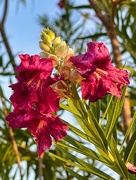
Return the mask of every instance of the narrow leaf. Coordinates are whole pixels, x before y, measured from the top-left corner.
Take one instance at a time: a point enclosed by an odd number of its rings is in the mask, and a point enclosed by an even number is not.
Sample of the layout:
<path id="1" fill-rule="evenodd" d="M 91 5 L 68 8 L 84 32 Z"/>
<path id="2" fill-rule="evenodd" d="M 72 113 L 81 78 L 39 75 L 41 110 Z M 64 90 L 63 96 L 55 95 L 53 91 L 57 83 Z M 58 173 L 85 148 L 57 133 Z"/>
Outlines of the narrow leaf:
<path id="1" fill-rule="evenodd" d="M 73 177 L 78 179 L 79 180 L 85 180 L 87 179 L 82 176 L 78 174 L 69 168 L 65 166 L 65 168 Z"/>
<path id="2" fill-rule="evenodd" d="M 124 179 L 129 179 L 128 176 L 128 172 L 125 164 L 122 159 L 121 155 L 119 153 L 115 144 L 117 143 L 115 141 L 112 135 L 110 140 L 109 138 L 109 143 L 112 155 L 114 158 L 114 162 L 113 163 L 115 164 L 116 172 L 121 175 Z"/>
<path id="3" fill-rule="evenodd" d="M 107 122 L 105 132 L 107 139 L 109 138 L 109 137 L 113 132 L 117 123 L 118 118 L 121 112 L 124 100 L 126 88 L 125 86 L 122 93 L 122 95 L 121 99 L 117 98 L 115 98 L 114 104 L 109 112 L 109 116 Z"/>
<path id="4" fill-rule="evenodd" d="M 96 168 L 92 165 L 83 161 L 82 159 L 75 156 L 71 154 L 67 151 L 63 149 L 59 146 L 56 145 L 56 147 L 66 154 L 66 156 L 74 162 L 77 162 L 82 168 L 84 170 L 94 174 L 99 177 L 105 180 L 111 180 L 109 179 L 113 180 L 115 178 L 113 178 L 102 171 Z"/>
<path id="5" fill-rule="evenodd" d="M 128 128 L 124 138 L 122 142 L 120 148 L 120 152 L 119 150 L 120 154 L 123 148 L 123 146 L 125 142 L 130 134 L 130 132 L 132 132 L 136 123 L 136 112 L 135 112 L 130 124 Z"/>
<path id="6" fill-rule="evenodd" d="M 133 157 L 136 152 L 136 131 L 135 131 L 132 136 L 128 143 L 128 144 L 125 151 L 124 158 L 125 162 L 127 163 L 131 161 Z"/>

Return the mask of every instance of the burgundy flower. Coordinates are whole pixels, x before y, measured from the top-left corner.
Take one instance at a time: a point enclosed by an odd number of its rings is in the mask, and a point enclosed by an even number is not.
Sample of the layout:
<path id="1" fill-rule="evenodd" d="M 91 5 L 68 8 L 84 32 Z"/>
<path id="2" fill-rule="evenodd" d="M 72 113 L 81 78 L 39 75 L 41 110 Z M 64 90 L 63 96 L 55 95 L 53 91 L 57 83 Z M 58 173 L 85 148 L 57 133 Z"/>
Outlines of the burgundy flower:
<path id="1" fill-rule="evenodd" d="M 46 149 L 50 149 L 51 143 L 52 145 L 52 141 L 51 137 L 53 137 L 56 142 L 57 142 L 66 136 L 66 130 L 68 129 L 67 125 L 63 122 L 62 122 L 58 116 L 52 117 L 47 117 L 43 116 L 45 117 L 41 117 L 41 119 L 35 119 L 37 118 L 31 119 L 33 120 L 29 122 L 28 129 L 34 136 L 36 139 L 37 144 L 38 142 L 38 156 L 40 157 L 44 151 Z"/>
<path id="2" fill-rule="evenodd" d="M 119 99 L 121 96 L 121 90 L 124 85 L 128 85 L 129 83 L 129 78 L 128 74 L 125 70 L 121 70 L 117 68 L 112 65 L 110 55 L 108 50 L 106 46 L 102 43 L 94 42 L 90 42 L 88 45 L 88 51 L 84 54 L 76 56 L 72 56 L 69 61 L 73 63 L 77 70 L 84 79 L 81 84 L 82 88 L 82 97 L 86 99 L 88 99 L 92 102 L 94 102 L 101 98 L 105 95 L 107 94 L 111 94 L 118 97 Z"/>
<path id="3" fill-rule="evenodd" d="M 128 171 L 133 174 L 136 174 L 136 166 L 135 166 L 131 163 L 128 162 L 126 166 L 127 166 Z"/>
<path id="4" fill-rule="evenodd" d="M 19 107 L 19 109 L 24 109 L 30 113 L 30 109 L 33 110 L 37 111 L 40 113 L 45 114 L 57 111 L 59 106 L 59 99 L 56 92 L 49 86 L 53 83 L 54 83 L 53 79 L 49 77 L 51 75 L 53 67 L 52 65 L 52 61 L 49 59 L 42 59 L 37 55 L 33 56 L 25 55 L 20 55 L 21 60 L 21 64 L 16 68 L 18 72 L 18 76 L 17 77 L 18 81 L 17 83 L 10 86 L 14 92 L 10 99 L 14 107 L 14 108 Z"/>
<path id="5" fill-rule="evenodd" d="M 53 68 L 52 61 L 51 59 L 45 59 L 47 58 L 40 59 L 40 56 L 36 55 L 34 56 L 30 56 L 28 54 L 24 55 L 20 55 L 21 63 L 16 69 L 18 72 L 18 76 L 16 77 L 18 81 L 17 83 L 10 86 L 14 92 L 10 99 L 13 105 L 14 109 L 6 118 L 10 127 L 15 128 L 28 128 L 30 132 L 34 135 L 38 144 L 39 152 L 40 156 L 47 146 L 48 149 L 51 145 L 51 138 L 50 136 L 54 137 L 56 142 L 65 136 L 66 134 L 67 125 L 60 120 L 57 116 L 53 118 L 52 114 L 58 110 L 59 106 L 59 99 L 58 95 L 50 86 L 57 81 L 57 78 L 52 79 L 51 76 Z"/>

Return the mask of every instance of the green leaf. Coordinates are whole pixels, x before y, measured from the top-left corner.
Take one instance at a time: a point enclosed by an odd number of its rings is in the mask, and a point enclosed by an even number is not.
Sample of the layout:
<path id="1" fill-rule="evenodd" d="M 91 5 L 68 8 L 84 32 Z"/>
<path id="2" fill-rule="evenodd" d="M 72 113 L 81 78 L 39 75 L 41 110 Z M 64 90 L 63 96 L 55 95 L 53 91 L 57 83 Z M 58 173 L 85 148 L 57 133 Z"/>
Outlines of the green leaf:
<path id="1" fill-rule="evenodd" d="M 97 137 L 96 135 L 97 131 L 96 126 L 94 131 L 94 125 L 92 128 L 92 126 L 88 121 L 88 116 L 84 107 L 83 106 L 82 102 L 81 102 L 77 100 L 73 101 L 69 99 L 68 101 L 68 105 L 70 106 L 67 106 L 65 105 L 68 111 L 71 111 L 69 112 L 73 111 L 74 114 L 76 119 L 83 130 L 87 136 L 91 136 L 90 137 L 91 142 L 97 146 L 97 147 L 102 148 L 104 147 L 100 145 L 100 140 L 97 134 Z M 75 130 L 79 132 L 78 130 L 74 128 Z"/>
<path id="2" fill-rule="evenodd" d="M 103 150 L 99 142 L 96 138 L 94 134 L 94 136 L 91 134 L 85 133 L 80 130 L 74 126 L 66 122 L 68 125 L 69 129 L 77 135 L 77 136 L 82 138 L 91 143 L 95 145 L 96 149 L 98 150 L 101 155 L 103 159 L 104 162 L 104 159 L 106 163 L 107 162 L 106 164 L 110 164 L 108 163 L 109 161 L 109 157 L 107 156 L 108 152 L 103 151 Z"/>
<path id="3" fill-rule="evenodd" d="M 111 108 L 108 113 L 108 118 L 105 131 L 106 136 L 107 140 L 111 134 L 112 134 L 115 129 L 115 127 L 117 123 L 118 117 L 120 116 L 124 100 L 125 95 L 126 87 L 124 87 L 123 90 L 121 99 L 115 97 L 115 99 L 113 103 Z"/>
<path id="4" fill-rule="evenodd" d="M 87 179 L 82 176 L 78 174 L 69 168 L 65 166 L 65 168 L 73 177 L 78 179 L 79 180 L 85 180 Z"/>
<path id="5" fill-rule="evenodd" d="M 75 156 L 70 153 L 66 150 L 57 145 L 55 146 L 62 151 L 62 152 L 66 154 L 66 156 L 74 162 L 76 162 L 79 164 L 75 165 L 78 167 L 79 165 L 81 169 L 89 172 L 96 175 L 97 176 L 105 180 L 111 180 L 109 179 L 113 180 L 115 178 L 113 178 L 102 171 L 96 168 L 92 165 L 82 160 L 82 159 Z"/>
<path id="6" fill-rule="evenodd" d="M 93 144 L 85 143 L 84 141 L 85 145 L 84 146 L 83 142 L 80 142 L 76 140 L 69 136 L 67 136 L 63 139 L 67 142 L 71 144 L 69 145 L 67 144 L 62 142 L 62 141 L 57 143 L 57 145 L 61 146 L 62 148 L 66 148 L 70 150 L 75 151 L 87 157 L 88 158 L 90 158 L 98 161 L 104 163 L 104 164 L 112 169 L 114 169 L 114 168 L 110 159 L 109 156 L 104 154 L 103 156 L 103 153 L 100 155 L 93 150 L 91 149 L 92 145 Z"/>
<path id="7" fill-rule="evenodd" d="M 102 151 L 107 153 L 107 141 L 105 135 L 103 131 L 100 127 L 98 123 L 98 121 L 93 114 L 88 105 L 86 105 L 87 111 L 86 110 L 83 104 L 80 100 L 75 100 L 73 101 L 69 99 L 66 101 L 68 102 L 68 106 L 66 107 L 70 112 L 73 111 L 76 119 L 81 127 L 85 133 L 86 134 L 88 134 L 92 139 L 93 144 L 95 145 L 98 151 Z"/>
<path id="8" fill-rule="evenodd" d="M 94 103 L 89 102 L 89 106 L 93 113 L 93 114 L 99 123 L 100 115 L 101 110 L 100 112 L 101 109 L 101 105 L 100 100 L 98 100 Z"/>
<path id="9" fill-rule="evenodd" d="M 110 140 L 109 138 L 109 146 L 110 144 L 111 153 L 114 159 L 114 162 L 113 162 L 115 166 L 116 170 L 117 173 L 121 175 L 124 179 L 129 179 L 128 176 L 128 172 L 125 164 L 122 159 L 122 158 L 117 149 L 116 142 L 113 137 L 112 135 Z"/>
<path id="10" fill-rule="evenodd" d="M 102 126 L 102 123 L 104 119 L 105 119 L 111 104 L 112 100 L 113 100 L 113 96 L 111 96 L 108 103 L 105 111 L 100 122 L 100 126 Z"/>
<path id="11" fill-rule="evenodd" d="M 87 107 L 88 113 L 88 115 L 89 119 L 88 117 L 90 124 L 89 122 L 88 126 L 93 134 L 94 134 L 94 136 L 97 140 L 98 141 L 101 148 L 102 150 L 103 148 L 103 151 L 107 152 L 108 144 L 107 146 L 107 141 L 105 135 L 103 131 L 103 129 L 101 129 L 96 118 L 94 116 L 91 110 Z"/>
<path id="12" fill-rule="evenodd" d="M 72 149 L 73 150 L 89 157 L 93 159 L 98 160 L 100 159 L 100 155 L 94 151 L 87 147 L 82 144 L 84 143 L 80 141 L 80 142 L 71 137 L 67 135 L 64 139 L 66 142 L 71 143 L 69 144 L 74 146 L 71 146 L 67 145 L 68 150 L 69 149 Z M 90 146 L 92 145 L 88 143 L 88 146 Z"/>
<path id="13" fill-rule="evenodd" d="M 136 112 L 135 112 L 130 124 L 128 128 L 124 138 L 122 142 L 120 148 L 120 152 L 119 150 L 120 154 L 123 148 L 123 146 L 128 137 L 133 130 L 134 129 L 136 129 Z"/>
<path id="14" fill-rule="evenodd" d="M 82 116 L 78 110 L 72 102 L 71 101 L 70 106 L 66 105 L 61 103 L 60 106 L 62 108 L 65 110 L 66 110 L 72 113 L 73 114 L 78 115 L 76 116 L 82 117 Z M 69 100 L 69 102 L 70 102 L 70 101 Z"/>
<path id="15" fill-rule="evenodd" d="M 132 136 L 128 143 L 126 148 L 125 151 L 124 157 L 124 161 L 127 163 L 131 161 L 136 152 L 136 131 L 135 131 Z"/>

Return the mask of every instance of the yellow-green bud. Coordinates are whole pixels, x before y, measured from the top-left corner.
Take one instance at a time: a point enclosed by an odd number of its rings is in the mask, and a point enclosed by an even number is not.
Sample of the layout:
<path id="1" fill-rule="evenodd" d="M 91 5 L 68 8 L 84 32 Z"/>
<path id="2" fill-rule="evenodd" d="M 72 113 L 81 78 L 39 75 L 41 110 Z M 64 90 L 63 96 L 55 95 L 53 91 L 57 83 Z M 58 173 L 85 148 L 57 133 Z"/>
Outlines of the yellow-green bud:
<path id="1" fill-rule="evenodd" d="M 50 46 L 51 40 L 49 36 L 43 31 L 42 30 L 41 38 L 44 42 L 45 43 L 49 46 Z"/>
<path id="2" fill-rule="evenodd" d="M 39 44 L 40 48 L 44 51 L 46 52 L 50 52 L 50 48 L 42 41 L 40 41 Z"/>
<path id="3" fill-rule="evenodd" d="M 54 40 L 55 36 L 54 32 L 48 28 L 44 30 L 46 34 L 50 37 L 51 41 Z"/>
<path id="4" fill-rule="evenodd" d="M 61 43 L 61 38 L 60 37 L 56 37 L 54 40 L 54 47 L 55 47 L 59 46 L 57 45 Z"/>
<path id="5" fill-rule="evenodd" d="M 41 34 L 41 39 L 46 43 L 50 44 L 53 39 L 55 38 L 55 35 L 50 29 L 46 28 L 48 29 L 44 29 Z"/>

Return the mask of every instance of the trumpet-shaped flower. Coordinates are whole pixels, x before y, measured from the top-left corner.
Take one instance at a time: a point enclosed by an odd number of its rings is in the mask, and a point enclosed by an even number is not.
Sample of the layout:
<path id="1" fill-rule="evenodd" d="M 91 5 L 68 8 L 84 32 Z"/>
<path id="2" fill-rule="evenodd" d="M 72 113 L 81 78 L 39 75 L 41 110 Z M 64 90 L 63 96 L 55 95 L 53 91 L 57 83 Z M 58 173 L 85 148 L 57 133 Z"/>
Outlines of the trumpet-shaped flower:
<path id="1" fill-rule="evenodd" d="M 10 127 L 17 128 L 28 128 L 36 138 L 39 148 L 40 153 L 42 148 L 43 150 L 47 147 L 49 148 L 51 144 L 51 140 L 50 135 L 52 135 L 56 141 L 60 140 L 62 136 L 67 134 L 63 132 L 64 131 L 62 125 L 67 126 L 58 118 L 51 115 L 58 110 L 59 106 L 59 99 L 58 95 L 50 86 L 57 81 L 51 78 L 52 70 L 53 69 L 52 60 L 44 58 L 40 59 L 40 55 L 30 56 L 27 54 L 25 55 L 20 55 L 21 63 L 16 69 L 18 72 L 18 76 L 16 77 L 18 81 L 17 83 L 10 86 L 14 92 L 10 99 L 13 105 L 14 109 L 6 118 Z M 40 130 L 36 130 L 42 125 L 40 124 L 44 124 L 44 129 Z M 52 123 L 54 124 L 54 128 L 56 135 L 53 132 Z M 40 137 L 42 132 L 43 138 Z M 62 128 L 63 133 L 60 132 Z M 58 132 L 56 131 L 58 126 Z M 35 133 L 38 131 L 38 134 Z M 35 130 L 33 130 L 33 126 L 34 128 Z M 49 121 L 50 118 L 50 123 Z M 47 135 L 48 132 L 48 137 Z"/>
<path id="2" fill-rule="evenodd" d="M 20 110 L 21 109 L 25 109 L 27 111 L 30 107 L 30 109 L 38 111 L 40 113 L 45 114 L 53 112 L 57 112 L 59 104 L 59 97 L 58 99 L 57 94 L 50 86 L 53 82 L 53 78 L 52 80 L 49 76 L 51 75 L 53 67 L 52 66 L 52 61 L 49 59 L 40 59 L 39 55 L 32 56 L 26 55 L 22 55 L 20 56 L 22 63 L 16 68 L 18 72 L 18 76 L 17 77 L 18 81 L 17 83 L 10 86 L 14 91 L 13 95 L 10 98 L 11 102 L 12 102 L 14 107 L 18 106 Z"/>
<path id="3" fill-rule="evenodd" d="M 110 55 L 108 50 L 106 46 L 102 43 L 95 42 L 92 42 L 88 43 L 88 51 L 84 54 L 76 56 L 72 56 L 69 60 L 73 63 L 77 70 L 84 79 L 81 84 L 82 88 L 82 97 L 91 101 L 92 102 L 94 102 L 103 97 L 103 96 L 107 94 L 111 94 L 118 97 L 119 99 L 121 96 L 121 90 L 124 85 L 128 85 L 129 83 L 129 78 L 128 74 L 126 70 L 121 70 L 117 68 L 112 65 Z"/>

